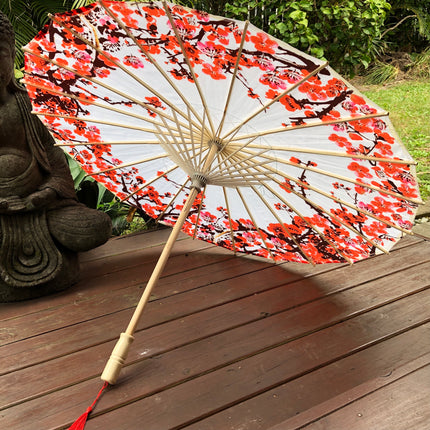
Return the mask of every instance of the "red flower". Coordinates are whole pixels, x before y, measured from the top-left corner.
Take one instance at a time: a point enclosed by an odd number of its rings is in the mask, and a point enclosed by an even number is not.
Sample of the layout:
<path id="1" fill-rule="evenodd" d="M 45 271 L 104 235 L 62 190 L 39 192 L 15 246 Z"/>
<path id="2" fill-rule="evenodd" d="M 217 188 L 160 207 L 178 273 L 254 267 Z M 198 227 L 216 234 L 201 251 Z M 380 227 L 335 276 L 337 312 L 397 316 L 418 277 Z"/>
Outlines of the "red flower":
<path id="1" fill-rule="evenodd" d="M 360 164 L 356 162 L 353 162 L 348 165 L 348 169 L 354 171 L 357 175 L 357 176 L 361 178 L 363 177 L 372 178 L 372 175 L 367 167 L 363 166 Z"/>
<path id="2" fill-rule="evenodd" d="M 287 110 L 292 112 L 296 110 L 300 109 L 300 105 L 294 100 L 294 98 L 288 95 L 287 95 L 278 100 L 280 101 L 282 105 L 284 105 Z"/>
<path id="3" fill-rule="evenodd" d="M 365 99 L 364 98 L 360 96 L 355 94 L 351 94 L 350 98 L 353 103 L 361 105 L 365 105 L 366 103 Z"/>
<path id="4" fill-rule="evenodd" d="M 217 80 L 221 80 L 226 79 L 226 77 L 223 73 L 221 68 L 211 64 L 205 63 L 202 70 L 205 74 L 209 75 L 213 79 Z"/>
<path id="5" fill-rule="evenodd" d="M 270 38 L 266 33 L 260 32 L 255 36 L 251 36 L 251 40 L 254 44 L 256 49 L 261 52 L 265 52 L 270 54 L 274 54 L 276 49 L 278 46 L 277 42 Z"/>

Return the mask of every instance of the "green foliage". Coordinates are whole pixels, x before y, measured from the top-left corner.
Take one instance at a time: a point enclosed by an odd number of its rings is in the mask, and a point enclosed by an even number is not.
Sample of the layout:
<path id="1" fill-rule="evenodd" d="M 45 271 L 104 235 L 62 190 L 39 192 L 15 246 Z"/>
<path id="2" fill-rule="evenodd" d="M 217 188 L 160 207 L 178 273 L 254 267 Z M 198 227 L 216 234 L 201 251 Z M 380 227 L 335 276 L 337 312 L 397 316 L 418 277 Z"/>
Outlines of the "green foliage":
<path id="1" fill-rule="evenodd" d="M 391 6 L 391 10 L 387 15 L 383 37 L 392 50 L 400 50 L 410 52 L 420 52 L 427 47 L 430 41 L 430 2 L 426 0 L 389 0 Z"/>
<path id="2" fill-rule="evenodd" d="M 390 117 L 393 124 L 411 155 L 418 162 L 417 171 L 419 182 L 421 195 L 423 200 L 430 198 L 430 123 L 428 120 L 430 113 L 430 83 L 428 79 L 423 81 L 403 81 L 392 85 L 372 87 L 365 89 L 364 92 L 369 98 L 390 112 Z"/>
<path id="3" fill-rule="evenodd" d="M 339 0 L 335 2 L 331 0 L 322 0 L 317 3 L 313 0 L 307 0 L 280 2 L 276 0 L 256 0 L 246 3 L 242 0 L 232 0 L 226 7 L 227 13 L 241 19 L 249 19 L 256 25 L 299 49 L 320 58 L 326 58 L 338 70 L 344 73 L 352 75 L 361 67 L 367 68 L 376 53 L 374 41 L 380 37 L 383 27 L 386 14 L 390 7 L 389 2 L 385 0 Z M 268 24 L 265 28 L 264 17 L 267 10 L 270 10 Z M 257 7 L 262 13 L 254 13 Z M 253 17 L 249 11 L 254 10 Z"/>
<path id="4" fill-rule="evenodd" d="M 21 47 L 28 43 L 47 22 L 49 12 L 58 12 L 67 10 L 67 4 L 61 0 L 0 0 L 0 10 L 7 15 L 13 26 L 15 31 L 16 47 L 16 60 L 15 62 L 17 70 L 23 66 L 24 56 Z"/>
<path id="5" fill-rule="evenodd" d="M 372 66 L 368 73 L 366 74 L 365 78 L 365 82 L 368 84 L 380 85 L 395 80 L 399 72 L 399 70 L 395 65 L 383 63 L 377 60 Z"/>
<path id="6" fill-rule="evenodd" d="M 80 167 L 78 163 L 66 154 L 70 170 L 74 183 L 75 190 L 79 201 L 87 206 L 107 213 L 111 219 L 112 223 L 112 235 L 118 235 L 127 234 L 136 231 L 146 229 L 152 225 L 153 220 L 144 215 L 143 212 L 137 212 L 137 217 L 127 217 L 132 209 L 131 206 L 120 201 L 113 193 L 108 190 L 100 183 L 96 181 L 85 173 Z"/>
<path id="7" fill-rule="evenodd" d="M 417 78 L 430 79 L 430 47 L 419 54 L 412 55 L 413 60 L 411 64 L 408 65 L 408 67 L 412 76 Z"/>

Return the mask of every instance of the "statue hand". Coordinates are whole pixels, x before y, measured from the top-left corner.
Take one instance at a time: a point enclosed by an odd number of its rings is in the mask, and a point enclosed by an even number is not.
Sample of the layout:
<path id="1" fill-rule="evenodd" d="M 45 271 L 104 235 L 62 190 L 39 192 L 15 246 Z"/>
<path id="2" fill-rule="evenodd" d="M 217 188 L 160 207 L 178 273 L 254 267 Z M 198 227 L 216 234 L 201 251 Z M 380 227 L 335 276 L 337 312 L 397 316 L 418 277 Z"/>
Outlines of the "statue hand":
<path id="1" fill-rule="evenodd" d="M 8 196 L 10 197 L 2 198 L 0 200 L 0 213 L 5 214 L 10 214 L 12 213 L 24 211 L 26 208 L 25 202 L 18 196 Z"/>
<path id="2" fill-rule="evenodd" d="M 37 191 L 26 198 L 26 206 L 27 210 L 32 210 L 40 208 L 45 206 L 55 199 L 56 193 L 54 189 L 48 188 L 42 189 L 44 190 Z"/>

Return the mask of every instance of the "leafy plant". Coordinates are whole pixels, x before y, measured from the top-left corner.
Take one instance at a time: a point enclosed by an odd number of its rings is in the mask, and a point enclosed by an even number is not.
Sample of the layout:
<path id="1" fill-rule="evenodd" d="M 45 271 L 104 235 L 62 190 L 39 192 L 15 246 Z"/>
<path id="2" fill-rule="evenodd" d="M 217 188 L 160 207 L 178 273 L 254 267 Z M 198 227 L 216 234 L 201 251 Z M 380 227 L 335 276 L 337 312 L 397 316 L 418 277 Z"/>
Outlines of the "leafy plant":
<path id="1" fill-rule="evenodd" d="M 413 55 L 413 62 L 407 66 L 410 70 L 410 74 L 414 77 L 428 79 L 430 78 L 430 48 L 428 48 L 421 53 Z"/>
<path id="2" fill-rule="evenodd" d="M 399 68 L 391 64 L 383 63 L 377 60 L 372 66 L 368 73 L 366 74 L 365 79 L 365 83 L 379 85 L 395 80 L 399 72 Z"/>
<path id="3" fill-rule="evenodd" d="M 75 190 L 79 201 L 89 207 L 100 210 L 108 214 L 112 221 L 112 235 L 118 235 L 125 234 L 135 230 L 146 229 L 151 225 L 150 221 L 142 212 L 138 212 L 136 218 L 134 218 L 136 209 L 120 201 L 112 192 L 108 190 L 100 183 L 96 181 L 91 177 L 86 174 L 75 160 L 66 154 L 70 170 L 74 183 Z"/>
<path id="4" fill-rule="evenodd" d="M 389 2 L 385 0 L 341 0 L 334 2 L 330 0 L 322 0 L 317 3 L 313 0 L 290 1 L 281 3 L 276 0 L 255 0 L 247 3 L 242 0 L 232 0 L 226 6 L 226 13 L 241 19 L 249 19 L 255 24 L 273 35 L 302 50 L 320 58 L 326 58 L 337 70 L 352 75 L 361 67 L 367 67 L 376 55 L 378 46 L 373 42 L 380 37 L 386 14 L 390 7 Z M 266 26 L 263 17 L 270 10 L 269 20 Z M 256 8 L 262 12 L 255 13 L 251 19 L 251 11 Z"/>

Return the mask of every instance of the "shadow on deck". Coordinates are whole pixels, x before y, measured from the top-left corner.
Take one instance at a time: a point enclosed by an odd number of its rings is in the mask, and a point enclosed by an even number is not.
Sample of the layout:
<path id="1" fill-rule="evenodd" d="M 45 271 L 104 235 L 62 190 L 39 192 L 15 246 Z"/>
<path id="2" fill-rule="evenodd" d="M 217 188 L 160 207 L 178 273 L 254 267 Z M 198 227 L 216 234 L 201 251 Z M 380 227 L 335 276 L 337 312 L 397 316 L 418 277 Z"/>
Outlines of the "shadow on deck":
<path id="1" fill-rule="evenodd" d="M 403 238 L 390 255 L 371 258 L 352 265 L 327 265 L 314 267 L 295 263 L 276 265 L 245 257 L 235 257 L 225 250 L 181 235 L 140 323 L 127 362 L 116 385 L 106 390 L 86 425 L 86 430 L 161 430 L 176 429 L 199 430 L 286 430 L 295 429 L 354 430 L 429 430 L 430 419 L 430 242 L 412 237 Z M 14 430 L 58 430 L 67 428 L 91 404 L 102 384 L 99 376 L 120 332 L 124 330 L 170 230 L 164 229 L 110 240 L 107 244 L 81 256 L 81 281 L 68 291 L 28 302 L 0 305 L 0 428 Z"/>

